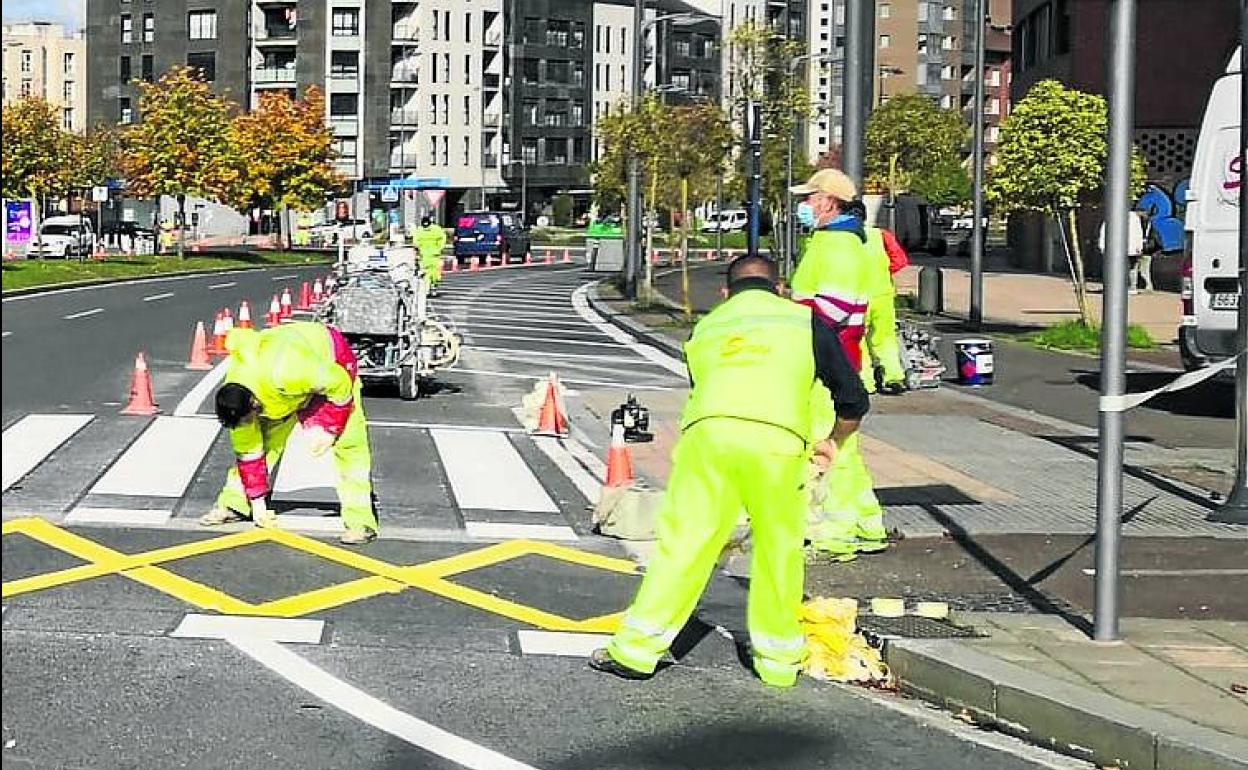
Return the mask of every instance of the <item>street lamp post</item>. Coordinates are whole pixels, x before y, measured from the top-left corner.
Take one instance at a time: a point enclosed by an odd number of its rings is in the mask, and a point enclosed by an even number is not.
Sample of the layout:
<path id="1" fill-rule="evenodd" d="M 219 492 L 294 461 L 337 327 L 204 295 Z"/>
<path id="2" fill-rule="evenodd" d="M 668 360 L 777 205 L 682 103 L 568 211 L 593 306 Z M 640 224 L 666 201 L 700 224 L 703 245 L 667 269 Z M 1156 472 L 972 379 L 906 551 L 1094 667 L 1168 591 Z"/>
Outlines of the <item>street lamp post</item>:
<path id="1" fill-rule="evenodd" d="M 786 278 L 792 271 L 795 260 L 795 243 L 796 237 L 792 198 L 788 190 L 793 184 L 793 139 L 794 131 L 789 131 L 787 136 L 786 159 L 786 180 L 784 196 L 784 217 L 785 221 L 784 238 L 784 255 L 783 273 Z M 806 60 L 818 61 L 828 65 L 844 60 L 832 54 L 817 54 L 806 53 L 793 58 L 789 62 L 788 83 L 790 94 L 797 69 Z"/>
<path id="2" fill-rule="evenodd" d="M 504 165 L 509 168 L 518 164 L 521 169 L 521 195 L 520 210 L 522 222 L 527 224 L 527 165 L 522 156 L 519 160 L 508 160 Z"/>
<path id="3" fill-rule="evenodd" d="M 978 330 L 983 323 L 983 284 L 984 234 L 983 220 L 984 212 L 984 122 L 985 100 L 984 87 L 986 47 L 985 42 L 986 29 L 985 0 L 976 0 L 975 8 L 977 25 L 975 32 L 975 70 L 973 126 L 973 215 L 972 238 L 970 261 L 971 275 L 969 318 L 972 328 Z"/>

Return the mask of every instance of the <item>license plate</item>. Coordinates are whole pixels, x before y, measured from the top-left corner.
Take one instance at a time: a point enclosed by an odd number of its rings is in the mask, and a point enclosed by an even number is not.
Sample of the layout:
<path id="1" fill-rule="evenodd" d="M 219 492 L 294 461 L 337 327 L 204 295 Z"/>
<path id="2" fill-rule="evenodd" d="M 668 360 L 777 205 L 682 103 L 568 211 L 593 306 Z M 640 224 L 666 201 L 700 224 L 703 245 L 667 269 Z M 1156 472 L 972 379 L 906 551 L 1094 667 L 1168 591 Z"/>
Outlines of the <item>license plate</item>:
<path id="1" fill-rule="evenodd" d="M 1239 293 L 1221 292 L 1211 294 L 1210 307 L 1214 310 L 1238 310 Z"/>

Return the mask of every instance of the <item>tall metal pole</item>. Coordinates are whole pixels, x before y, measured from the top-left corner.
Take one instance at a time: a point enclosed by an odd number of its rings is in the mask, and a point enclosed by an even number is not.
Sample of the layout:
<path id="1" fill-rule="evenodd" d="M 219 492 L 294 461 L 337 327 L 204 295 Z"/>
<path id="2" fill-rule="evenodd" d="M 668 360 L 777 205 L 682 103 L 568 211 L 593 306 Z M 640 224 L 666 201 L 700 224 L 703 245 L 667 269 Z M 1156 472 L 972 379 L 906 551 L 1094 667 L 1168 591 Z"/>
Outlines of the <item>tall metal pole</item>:
<path id="1" fill-rule="evenodd" d="M 527 202 L 527 164 L 522 156 L 520 164 L 522 172 L 521 207 L 521 218 L 523 223 L 527 226 L 528 221 Z"/>
<path id="2" fill-rule="evenodd" d="M 723 208 L 722 188 L 723 176 L 723 170 L 721 166 L 717 173 L 716 186 L 716 214 L 717 218 L 716 235 L 716 260 L 722 259 L 723 255 L 723 220 L 722 216 Z"/>
<path id="3" fill-rule="evenodd" d="M 1237 366 L 1235 383 L 1237 428 L 1236 432 L 1237 450 L 1236 475 L 1227 501 L 1208 518 L 1212 521 L 1237 524 L 1248 524 L 1248 352 L 1240 356 Z M 1239 213 L 1239 291 L 1236 344 L 1243 345 L 1248 338 L 1248 207 L 1241 185 Z M 1240 158 L 1248 157 L 1248 130 L 1244 130 L 1242 115 L 1248 103 L 1248 78 L 1244 74 L 1243 62 L 1241 57 L 1241 125 L 1239 150 Z M 1248 52 L 1248 0 L 1240 0 L 1241 17 L 1240 42 L 1242 52 Z"/>
<path id="4" fill-rule="evenodd" d="M 624 264 L 624 295 L 632 300 L 637 297 L 637 284 L 644 261 L 641 257 L 641 239 L 640 220 L 642 207 L 640 189 L 640 161 L 635 153 L 630 155 L 628 171 L 629 175 L 627 217 L 627 245 Z M 644 0 L 634 0 L 632 65 L 631 104 L 634 111 L 640 107 L 643 81 L 644 54 L 642 35 L 644 16 Z"/>
<path id="5" fill-rule="evenodd" d="M 752 256 L 760 255 L 761 211 L 761 117 L 759 105 L 751 99 L 747 104 L 746 117 L 747 121 L 748 155 L 747 201 L 748 221 L 747 253 Z"/>
<path id="6" fill-rule="evenodd" d="M 1109 70 L 1109 151 L 1104 208 L 1106 212 L 1106 247 L 1104 265 L 1103 312 L 1098 467 L 1096 572 L 1094 619 L 1094 639 L 1109 642 L 1118 638 L 1118 561 L 1123 492 L 1123 413 L 1120 402 L 1125 390 L 1125 352 L 1127 309 L 1127 257 L 1130 184 L 1130 162 L 1134 117 L 1136 0 L 1112 0 L 1111 11 Z"/>
<path id="7" fill-rule="evenodd" d="M 861 187 L 863 175 L 864 141 L 864 101 L 866 97 L 864 91 L 863 74 L 866 69 L 864 37 L 867 30 L 867 11 L 869 3 L 864 0 L 846 0 L 845 66 L 843 73 L 843 119 L 842 162 L 845 173 Z"/>
<path id="8" fill-rule="evenodd" d="M 985 0 L 976 0 L 975 7 L 976 20 L 975 37 L 975 69 L 973 125 L 973 220 L 970 262 L 971 277 L 969 317 L 972 328 L 979 330 L 983 322 L 984 218 L 984 168 L 985 138 L 984 134 L 985 108 L 985 95 L 984 91 L 986 48 L 985 39 L 986 33 Z"/>

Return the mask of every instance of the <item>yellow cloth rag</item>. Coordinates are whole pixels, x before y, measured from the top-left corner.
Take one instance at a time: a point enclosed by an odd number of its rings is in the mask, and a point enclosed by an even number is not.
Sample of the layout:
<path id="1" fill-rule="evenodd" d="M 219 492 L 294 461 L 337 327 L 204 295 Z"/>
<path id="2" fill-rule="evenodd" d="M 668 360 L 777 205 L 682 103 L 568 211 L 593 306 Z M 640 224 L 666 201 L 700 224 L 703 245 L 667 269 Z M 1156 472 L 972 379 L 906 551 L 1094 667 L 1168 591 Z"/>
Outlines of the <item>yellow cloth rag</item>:
<path id="1" fill-rule="evenodd" d="M 804 603 L 801 615 L 801 624 L 807 640 L 809 654 L 804 667 L 805 673 L 813 678 L 827 681 L 852 682 L 881 687 L 892 687 L 893 679 L 878 650 L 871 646 L 863 635 L 856 631 L 857 601 L 850 598 L 817 597 Z"/>

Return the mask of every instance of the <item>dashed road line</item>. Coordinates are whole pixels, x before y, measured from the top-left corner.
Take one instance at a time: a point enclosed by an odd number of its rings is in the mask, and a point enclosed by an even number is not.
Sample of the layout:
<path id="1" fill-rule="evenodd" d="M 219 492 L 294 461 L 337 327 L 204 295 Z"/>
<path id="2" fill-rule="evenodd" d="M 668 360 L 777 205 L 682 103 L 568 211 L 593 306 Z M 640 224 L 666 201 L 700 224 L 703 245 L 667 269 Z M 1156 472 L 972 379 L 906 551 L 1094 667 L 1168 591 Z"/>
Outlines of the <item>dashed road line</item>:
<path id="1" fill-rule="evenodd" d="M 559 380 L 564 383 L 577 385 L 606 387 L 642 391 L 669 391 L 677 389 L 669 386 L 664 386 L 580 378 L 570 378 L 562 375 Z M 534 381 L 544 381 L 548 379 L 548 374 L 533 375 L 507 371 L 496 371 L 457 367 L 449 371 L 508 379 L 518 379 Z"/>
<path id="2" fill-rule="evenodd" d="M 588 658 L 593 651 L 604 646 L 610 640 L 610 636 L 602 634 L 550 631 L 539 631 L 523 629 L 516 634 L 522 655 L 540 655 Z"/>
<path id="3" fill-rule="evenodd" d="M 290 275 L 275 276 L 271 277 L 271 281 L 275 282 L 280 281 L 288 280 L 297 279 L 297 275 L 292 274 Z"/>
<path id="4" fill-rule="evenodd" d="M 266 618 L 208 615 L 189 612 L 169 635 L 175 638 L 194 638 L 225 639 L 238 634 L 265 638 L 275 643 L 320 644 L 323 637 L 324 622 L 320 620 L 305 619 Z"/>
<path id="5" fill-rule="evenodd" d="M 208 288 L 209 290 L 213 290 L 233 287 L 237 285 L 237 282 L 224 282 L 226 283 L 221 283 L 209 285 Z"/>
<path id="6" fill-rule="evenodd" d="M 622 343 L 580 340 L 567 340 L 552 338 L 490 334 L 483 334 L 469 331 L 468 335 L 472 340 L 483 339 L 499 340 L 517 342 L 532 342 L 562 345 L 575 345 L 621 349 L 625 347 Z"/>
<path id="7" fill-rule="evenodd" d="M 465 530 L 469 536 L 495 540 L 506 540 L 519 538 L 546 541 L 555 541 L 574 542 L 580 538 L 571 527 L 564 525 L 554 525 L 494 522 L 466 521 Z"/>
<path id="8" fill-rule="evenodd" d="M 63 320 L 73 320 L 98 314 L 104 312 L 104 308 L 94 308 L 92 309 L 68 315 L 63 316 Z"/>
<path id="9" fill-rule="evenodd" d="M 142 301 L 147 302 L 157 301 L 175 296 L 175 292 L 166 292 L 158 294 L 150 295 L 142 298 Z"/>
<path id="10" fill-rule="evenodd" d="M 429 432 L 448 477 L 457 505 L 462 509 L 527 511 L 558 514 L 559 509 L 505 434 L 434 429 Z"/>

